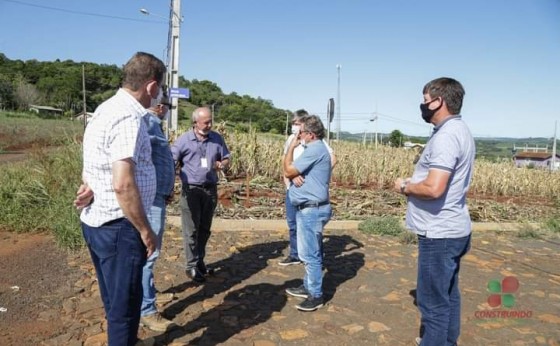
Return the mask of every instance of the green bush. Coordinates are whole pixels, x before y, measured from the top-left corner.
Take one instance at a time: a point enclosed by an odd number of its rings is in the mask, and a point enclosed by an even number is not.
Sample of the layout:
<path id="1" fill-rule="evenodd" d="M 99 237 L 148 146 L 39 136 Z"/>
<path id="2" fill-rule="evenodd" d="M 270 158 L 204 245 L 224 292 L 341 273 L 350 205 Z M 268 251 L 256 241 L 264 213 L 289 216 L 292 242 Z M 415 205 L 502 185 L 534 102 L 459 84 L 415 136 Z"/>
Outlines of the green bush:
<path id="1" fill-rule="evenodd" d="M 552 217 L 545 221 L 544 225 L 545 229 L 554 233 L 560 233 L 560 217 Z"/>
<path id="2" fill-rule="evenodd" d="M 402 225 L 401 221 L 394 217 L 376 217 L 365 220 L 358 225 L 358 229 L 364 233 L 380 235 L 385 235 L 397 237 L 402 234 L 407 232 Z"/>

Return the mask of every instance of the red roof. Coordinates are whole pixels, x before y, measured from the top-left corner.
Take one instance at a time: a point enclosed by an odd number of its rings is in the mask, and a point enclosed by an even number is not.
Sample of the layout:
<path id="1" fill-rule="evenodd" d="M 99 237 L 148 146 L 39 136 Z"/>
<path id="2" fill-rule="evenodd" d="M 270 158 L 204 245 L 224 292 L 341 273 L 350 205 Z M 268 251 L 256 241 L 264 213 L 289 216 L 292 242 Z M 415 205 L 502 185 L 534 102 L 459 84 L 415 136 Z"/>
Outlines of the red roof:
<path id="1" fill-rule="evenodd" d="M 535 159 L 544 160 L 548 159 L 552 157 L 552 153 L 540 152 L 519 152 L 514 155 L 515 160 L 516 159 Z M 558 153 L 556 156 L 559 157 Z"/>

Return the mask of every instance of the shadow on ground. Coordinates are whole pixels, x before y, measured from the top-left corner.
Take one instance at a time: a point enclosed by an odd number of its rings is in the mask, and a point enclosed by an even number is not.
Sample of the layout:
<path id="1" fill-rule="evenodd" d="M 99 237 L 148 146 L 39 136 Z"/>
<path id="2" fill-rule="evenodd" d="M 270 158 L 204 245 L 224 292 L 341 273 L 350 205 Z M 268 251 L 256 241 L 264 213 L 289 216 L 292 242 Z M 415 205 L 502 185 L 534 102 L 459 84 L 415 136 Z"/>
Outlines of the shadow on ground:
<path id="1" fill-rule="evenodd" d="M 289 244 L 285 241 L 266 242 L 245 247 L 235 254 L 217 262 L 208 265 L 215 270 L 215 276 L 209 279 L 201 290 L 167 307 L 162 313 L 165 317 L 172 319 L 181 314 L 191 305 L 204 301 L 214 306 L 178 328 L 155 337 L 157 344 L 168 344 L 189 334 L 197 334 L 198 331 L 203 330 L 202 334 L 189 341 L 192 345 L 214 345 L 225 341 L 245 330 L 269 320 L 275 312 L 280 312 L 287 303 L 285 288 L 301 285 L 301 279 L 292 279 L 279 284 L 265 282 L 243 286 L 242 283 L 268 266 L 269 261 L 281 256 L 282 251 Z M 348 235 L 325 236 L 324 245 L 325 257 L 324 264 L 326 271 L 323 284 L 325 301 L 332 299 L 338 286 L 356 276 L 357 272 L 364 264 L 364 254 L 354 251 L 364 246 Z M 190 281 L 171 288 L 165 292 L 179 293 L 194 284 Z M 223 299 L 216 296 L 228 292 Z M 241 285 L 239 289 L 231 289 Z"/>

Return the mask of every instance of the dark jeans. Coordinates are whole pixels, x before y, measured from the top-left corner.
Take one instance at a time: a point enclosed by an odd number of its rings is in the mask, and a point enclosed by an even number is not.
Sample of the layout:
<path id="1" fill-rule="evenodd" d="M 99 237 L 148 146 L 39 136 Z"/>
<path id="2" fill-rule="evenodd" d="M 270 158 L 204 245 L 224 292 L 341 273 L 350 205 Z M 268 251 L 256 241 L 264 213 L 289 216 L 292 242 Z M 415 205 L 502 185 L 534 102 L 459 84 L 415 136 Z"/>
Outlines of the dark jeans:
<path id="1" fill-rule="evenodd" d="M 202 187 L 183 184 L 183 187 L 180 202 L 183 239 L 186 258 L 186 270 L 191 269 L 204 264 L 205 250 L 206 245 L 211 233 L 210 231 L 214 212 L 217 204 L 217 188 L 215 185 L 206 187 Z"/>
<path id="2" fill-rule="evenodd" d="M 470 248 L 471 235 L 460 238 L 450 238 L 436 239 L 419 236 L 418 274 L 417 283 L 417 304 L 421 314 L 421 328 L 423 332 L 421 345 L 435 346 L 456 345 L 460 332 L 461 302 L 459 287 L 459 274 L 461 258 L 467 253 Z"/>
<path id="3" fill-rule="evenodd" d="M 108 324 L 108 342 L 110 346 L 135 345 L 139 326 L 141 304 L 142 300 L 142 269 L 146 261 L 146 248 L 142 241 L 139 233 L 127 219 L 122 218 L 110 222 L 98 227 L 92 227 L 82 222 L 82 232 L 90 253 L 95 269 Z"/>

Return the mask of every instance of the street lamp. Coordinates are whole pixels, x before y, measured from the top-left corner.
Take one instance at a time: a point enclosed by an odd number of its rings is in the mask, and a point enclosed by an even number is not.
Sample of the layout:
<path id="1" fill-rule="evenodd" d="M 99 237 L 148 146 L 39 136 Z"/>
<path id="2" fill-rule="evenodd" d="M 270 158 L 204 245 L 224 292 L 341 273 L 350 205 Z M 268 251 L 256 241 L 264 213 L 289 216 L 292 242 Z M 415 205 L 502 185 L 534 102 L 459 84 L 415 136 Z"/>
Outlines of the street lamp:
<path id="1" fill-rule="evenodd" d="M 179 76 L 178 72 L 179 66 L 179 47 L 180 25 L 183 20 L 183 18 L 179 16 L 181 5 L 181 0 L 171 0 L 171 4 L 169 18 L 169 33 L 167 47 L 167 64 L 168 72 L 167 85 L 173 89 L 178 89 L 179 85 Z M 167 133 L 168 139 L 170 130 L 176 132 L 178 128 L 178 97 L 170 97 L 171 108 L 170 109 L 170 120 L 167 127 Z M 166 19 L 166 18 L 160 15 L 149 12 L 147 9 L 141 7 L 140 12 L 145 15 L 150 15 L 161 18 Z"/>
<path id="2" fill-rule="evenodd" d="M 151 12 L 144 8 L 139 9 L 139 11 L 145 15 L 149 15 L 160 18 L 167 20 L 169 19 L 161 15 L 154 13 Z M 179 17 L 179 15 L 173 11 L 171 11 L 171 15 L 177 16 L 177 17 L 180 22 L 183 22 L 184 19 L 183 16 Z"/>

